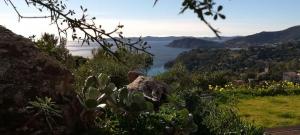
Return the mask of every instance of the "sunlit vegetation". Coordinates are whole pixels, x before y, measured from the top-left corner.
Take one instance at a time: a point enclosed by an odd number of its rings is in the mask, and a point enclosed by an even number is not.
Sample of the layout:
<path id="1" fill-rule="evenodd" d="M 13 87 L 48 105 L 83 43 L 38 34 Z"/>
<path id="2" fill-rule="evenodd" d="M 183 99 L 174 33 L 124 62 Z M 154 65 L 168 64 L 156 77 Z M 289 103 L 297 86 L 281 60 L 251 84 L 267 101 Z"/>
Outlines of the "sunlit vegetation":
<path id="1" fill-rule="evenodd" d="M 57 96 L 60 91 L 54 91 L 52 95 L 45 92 L 46 95 L 54 96 L 54 98 L 46 97 L 37 97 L 32 101 L 28 102 L 24 108 L 18 110 L 35 114 L 32 119 L 39 117 L 46 124 L 45 131 L 35 131 L 26 125 L 18 130 L 26 132 L 37 133 L 49 132 L 54 133 L 70 129 L 61 121 L 67 113 L 59 104 L 72 104 L 65 109 L 75 109 L 79 115 L 74 115 L 81 123 L 74 123 L 70 120 L 71 130 L 67 133 L 85 134 L 152 135 L 166 135 L 211 134 L 222 135 L 226 134 L 251 135 L 263 134 L 263 128 L 300 124 L 300 97 L 300 85 L 294 82 L 282 81 L 282 73 L 286 71 L 296 71 L 300 69 L 299 59 L 300 42 L 291 42 L 268 46 L 250 47 L 246 49 L 235 50 L 225 49 L 196 49 L 179 55 L 177 59 L 166 64 L 169 70 L 154 77 L 155 81 L 159 81 L 166 84 L 169 90 L 164 100 L 156 101 L 149 99 L 143 90 L 130 90 L 127 85 L 131 83 L 128 76 L 128 71 L 138 71 L 145 75 L 153 62 L 153 57 L 147 50 L 148 44 L 140 38 L 134 41 L 124 37 L 122 31 L 123 25 L 119 24 L 113 31 L 105 31 L 102 26 L 95 23 L 96 18 L 88 16 L 86 7 L 80 6 L 82 18 L 74 18 L 75 12 L 60 0 L 53 1 L 49 0 L 25 0 L 26 4 L 37 8 L 40 12 L 47 11 L 50 15 L 43 18 L 50 17 L 51 23 L 57 25 L 58 33 L 66 36 L 68 31 L 72 31 L 71 36 L 73 40 L 78 40 L 85 44 L 96 43 L 101 47 L 93 51 L 93 57 L 89 59 L 71 55 L 66 48 L 66 39 L 49 34 L 43 34 L 41 38 L 33 41 L 36 48 L 52 60 L 57 60 L 59 65 L 63 65 L 65 69 L 74 79 L 63 76 L 65 80 L 51 83 L 54 87 L 67 88 L 66 83 L 70 83 L 68 89 L 73 90 L 70 97 L 64 97 L 67 92 L 63 91 L 61 95 Z M 215 20 L 227 18 L 222 14 L 223 6 L 217 4 L 212 0 L 183 0 L 180 13 L 190 10 L 194 12 L 200 20 L 206 24 L 218 38 L 220 33 L 206 19 L 210 17 Z M 5 0 L 6 4 L 12 6 L 19 18 L 33 18 L 22 16 L 12 0 Z M 15 95 L 14 100 L 22 102 L 21 95 Z M 159 1 L 154 0 L 154 5 Z M 29 124 L 35 120 L 29 120 Z M 234 82 L 240 80 L 239 84 Z M 81 127 L 76 130 L 76 126 Z"/>
<path id="2" fill-rule="evenodd" d="M 247 82 L 249 78 L 250 79 L 255 79 L 259 81 L 270 80 L 274 80 L 278 81 L 282 79 L 282 73 L 289 71 L 296 71 L 300 68 L 299 61 L 300 46 L 299 42 L 290 42 L 276 45 L 264 46 L 250 47 L 246 49 L 237 50 L 223 49 L 196 49 L 180 54 L 175 60 L 170 62 L 166 64 L 166 67 L 171 67 L 177 63 L 183 64 L 189 71 L 208 72 L 216 72 L 214 71 L 228 72 L 230 75 L 232 80 L 243 80 Z"/>
<path id="3" fill-rule="evenodd" d="M 296 125 L 300 124 L 300 105 L 298 104 L 300 101 L 300 95 L 295 95 L 297 96 L 283 96 L 261 97 L 257 97 L 246 99 L 240 99 L 237 104 L 238 112 L 242 119 L 249 121 L 247 122 L 252 122 L 256 125 L 266 127 L 280 127 Z"/>
<path id="4" fill-rule="evenodd" d="M 299 105 L 298 103 L 300 99 L 300 85 L 296 83 L 284 81 L 285 82 L 265 82 L 262 84 L 252 87 L 249 85 L 235 85 L 231 83 L 228 84 L 223 87 L 219 86 L 214 86 L 210 85 L 210 90 L 215 91 L 218 101 L 223 104 L 229 104 L 233 103 L 237 110 L 238 114 L 242 119 L 255 124 L 257 126 L 268 128 L 272 127 L 285 126 L 290 126 L 300 124 L 300 120 Z"/>

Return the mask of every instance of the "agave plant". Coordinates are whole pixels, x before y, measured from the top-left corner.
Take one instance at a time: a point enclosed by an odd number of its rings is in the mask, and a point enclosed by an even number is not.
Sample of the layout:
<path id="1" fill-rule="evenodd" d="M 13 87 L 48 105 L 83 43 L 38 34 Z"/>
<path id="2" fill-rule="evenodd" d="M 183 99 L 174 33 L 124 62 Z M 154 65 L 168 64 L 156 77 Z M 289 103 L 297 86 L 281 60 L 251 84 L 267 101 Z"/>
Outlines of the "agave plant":
<path id="1" fill-rule="evenodd" d="M 62 112 L 58 105 L 53 101 L 52 100 L 52 99 L 48 97 L 42 98 L 36 97 L 36 99 L 35 101 L 31 101 L 29 102 L 29 106 L 27 106 L 27 109 L 32 109 L 36 111 L 37 111 L 27 123 L 28 125 L 33 121 L 39 116 L 45 117 L 44 118 L 50 130 L 53 131 L 53 127 L 56 123 L 57 118 L 62 118 Z"/>

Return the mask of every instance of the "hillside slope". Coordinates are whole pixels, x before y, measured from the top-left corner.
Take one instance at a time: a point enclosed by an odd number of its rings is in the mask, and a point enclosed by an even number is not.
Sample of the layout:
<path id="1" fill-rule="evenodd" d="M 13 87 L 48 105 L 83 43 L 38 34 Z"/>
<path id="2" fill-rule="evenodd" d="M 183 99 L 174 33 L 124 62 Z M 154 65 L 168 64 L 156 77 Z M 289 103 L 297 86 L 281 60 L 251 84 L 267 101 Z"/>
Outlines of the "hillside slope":
<path id="1" fill-rule="evenodd" d="M 267 32 L 263 32 L 247 36 L 242 37 L 238 37 L 227 41 L 224 43 L 226 47 L 233 48 L 241 47 L 243 48 L 251 46 L 259 46 L 269 44 L 273 44 L 286 42 L 291 41 L 296 41 L 300 40 L 300 26 L 295 26 L 281 31 Z"/>
<path id="2" fill-rule="evenodd" d="M 205 40 L 197 38 L 185 38 L 181 39 L 175 40 L 168 45 L 167 45 L 168 47 L 181 48 L 222 48 L 224 47 L 222 43 L 220 43 L 212 41 Z"/>

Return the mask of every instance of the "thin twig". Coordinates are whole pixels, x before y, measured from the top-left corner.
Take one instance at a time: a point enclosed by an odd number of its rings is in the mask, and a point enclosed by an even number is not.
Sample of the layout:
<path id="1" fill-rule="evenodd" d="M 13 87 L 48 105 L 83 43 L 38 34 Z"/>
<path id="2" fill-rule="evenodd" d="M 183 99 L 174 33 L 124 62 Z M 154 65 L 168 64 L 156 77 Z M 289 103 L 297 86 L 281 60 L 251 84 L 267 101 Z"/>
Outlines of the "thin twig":
<path id="1" fill-rule="evenodd" d="M 7 2 L 8 1 L 9 3 L 13 8 L 16 13 L 17 13 L 18 17 L 18 21 L 21 21 L 19 20 L 23 18 L 28 19 L 33 19 L 44 18 L 48 18 L 51 16 L 25 16 L 21 15 L 19 11 L 18 11 L 16 6 L 15 6 L 11 0 L 9 0 L 5 0 L 6 4 Z"/>

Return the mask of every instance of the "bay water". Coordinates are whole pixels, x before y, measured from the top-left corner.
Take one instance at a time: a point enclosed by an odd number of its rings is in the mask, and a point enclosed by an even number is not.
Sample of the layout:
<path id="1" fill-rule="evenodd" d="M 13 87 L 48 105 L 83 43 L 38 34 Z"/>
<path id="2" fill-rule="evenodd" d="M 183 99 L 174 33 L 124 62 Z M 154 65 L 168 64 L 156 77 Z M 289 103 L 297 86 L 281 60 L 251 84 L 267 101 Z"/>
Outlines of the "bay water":
<path id="1" fill-rule="evenodd" d="M 149 71 L 148 70 L 148 75 L 153 76 L 166 71 L 165 67 L 164 69 L 164 64 L 174 59 L 181 53 L 185 51 L 187 51 L 190 49 L 174 48 L 169 47 L 165 46 L 168 45 L 173 40 L 162 40 L 164 41 L 158 40 L 160 41 L 147 41 L 151 48 L 147 50 L 154 55 L 153 62 L 153 64 Z M 69 41 L 67 44 L 67 49 L 69 49 L 71 54 L 73 55 L 82 56 L 87 58 L 91 58 L 92 56 L 92 49 L 97 48 L 99 48 L 99 45 L 91 43 L 90 45 L 83 45 L 82 47 L 81 43 L 74 41 Z"/>

